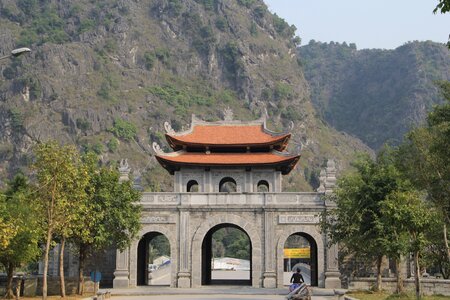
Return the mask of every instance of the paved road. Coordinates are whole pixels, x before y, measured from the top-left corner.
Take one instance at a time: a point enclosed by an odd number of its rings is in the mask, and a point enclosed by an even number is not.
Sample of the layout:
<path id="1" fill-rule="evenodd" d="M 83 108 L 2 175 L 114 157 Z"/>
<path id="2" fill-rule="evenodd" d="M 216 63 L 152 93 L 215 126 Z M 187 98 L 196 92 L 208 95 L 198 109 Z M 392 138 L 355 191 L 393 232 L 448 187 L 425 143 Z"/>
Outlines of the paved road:
<path id="1" fill-rule="evenodd" d="M 286 296 L 274 295 L 169 295 L 165 296 L 161 295 L 149 295 L 145 296 L 112 296 L 112 299 L 117 300 L 179 300 L 191 300 L 195 299 L 216 300 L 284 300 Z M 335 300 L 335 297 L 313 296 L 311 300 Z"/>

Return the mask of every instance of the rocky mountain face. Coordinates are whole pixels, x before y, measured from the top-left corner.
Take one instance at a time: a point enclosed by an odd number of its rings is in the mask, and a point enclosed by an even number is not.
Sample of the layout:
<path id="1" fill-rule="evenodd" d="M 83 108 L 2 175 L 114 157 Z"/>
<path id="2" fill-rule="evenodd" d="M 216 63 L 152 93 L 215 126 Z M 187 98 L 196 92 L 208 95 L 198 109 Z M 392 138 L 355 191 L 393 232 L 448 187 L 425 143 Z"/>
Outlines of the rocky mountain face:
<path id="1" fill-rule="evenodd" d="M 192 113 L 206 120 L 217 120 L 223 117 L 221 113 L 227 106 L 232 108 L 236 119 L 255 119 L 267 110 L 271 130 L 282 131 L 294 123 L 291 150 L 302 152 L 301 164 L 284 182 L 286 190 L 309 190 L 317 185 L 318 173 L 326 158 L 335 158 L 341 169 L 347 165 L 356 151 L 370 151 L 362 142 L 327 126 L 317 118 L 296 52 L 295 28 L 269 12 L 262 0 L 58 0 L 1 0 L 0 5 L 0 54 L 5 54 L 12 49 L 22 46 L 33 48 L 32 53 L 19 58 L 0 61 L 0 178 L 6 178 L 20 169 L 26 169 L 32 160 L 32 146 L 39 142 L 55 139 L 63 143 L 76 143 L 82 151 L 92 150 L 99 154 L 103 163 L 114 165 L 121 158 L 127 158 L 136 179 L 140 179 L 145 190 L 160 191 L 171 190 L 171 178 L 153 159 L 150 144 L 153 140 L 165 145 L 163 122 L 169 120 L 176 131 L 189 126 Z"/>
<path id="2" fill-rule="evenodd" d="M 358 51 L 355 44 L 323 43 L 311 41 L 308 45 L 298 48 L 305 76 L 311 88 L 311 97 L 315 107 L 323 119 L 337 129 L 348 133 L 359 138 L 375 150 L 380 148 L 385 142 L 398 143 L 406 132 L 414 126 L 425 121 L 427 113 L 434 105 L 442 102 L 443 98 L 435 84 L 436 80 L 450 80 L 450 52 L 445 45 L 432 42 L 412 42 L 392 50 L 367 49 Z"/>

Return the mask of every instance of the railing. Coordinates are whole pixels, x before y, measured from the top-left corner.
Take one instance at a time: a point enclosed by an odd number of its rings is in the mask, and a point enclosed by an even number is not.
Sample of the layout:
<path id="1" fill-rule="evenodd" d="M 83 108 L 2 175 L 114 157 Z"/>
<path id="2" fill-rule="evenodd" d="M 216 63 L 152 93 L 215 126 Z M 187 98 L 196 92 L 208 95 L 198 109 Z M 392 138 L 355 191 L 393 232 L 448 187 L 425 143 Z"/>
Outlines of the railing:
<path id="1" fill-rule="evenodd" d="M 141 200 L 141 204 L 146 205 L 171 206 L 234 206 L 238 205 L 249 206 L 324 206 L 324 200 L 321 193 L 287 193 L 281 192 L 279 193 L 143 193 Z"/>

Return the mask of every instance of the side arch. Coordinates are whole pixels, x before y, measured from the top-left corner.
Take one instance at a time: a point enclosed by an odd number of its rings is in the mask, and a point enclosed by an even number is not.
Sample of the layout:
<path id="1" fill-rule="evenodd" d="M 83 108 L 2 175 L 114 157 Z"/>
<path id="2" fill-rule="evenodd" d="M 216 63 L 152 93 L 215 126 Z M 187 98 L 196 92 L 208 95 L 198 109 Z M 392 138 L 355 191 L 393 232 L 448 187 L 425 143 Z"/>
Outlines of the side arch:
<path id="1" fill-rule="evenodd" d="M 176 230 L 175 230 L 168 226 L 163 226 L 160 224 L 145 224 L 140 231 L 136 240 L 131 244 L 130 249 L 130 284 L 129 282 L 130 287 L 137 287 L 137 268 L 138 246 L 139 242 L 144 236 L 146 234 L 150 232 L 156 232 L 164 235 L 169 241 L 170 245 L 171 265 L 171 280 L 170 287 L 176 287 L 176 279 L 178 260 L 178 252 L 176 234 Z"/>
<path id="2" fill-rule="evenodd" d="M 277 264 L 277 285 L 279 288 L 283 288 L 283 263 L 284 255 L 283 251 L 285 243 L 290 235 L 297 233 L 304 233 L 310 236 L 315 242 L 317 246 L 317 261 L 318 283 L 319 287 L 325 287 L 325 266 L 324 262 L 325 258 L 324 252 L 325 248 L 324 237 L 319 231 L 318 225 L 309 226 L 305 225 L 288 225 L 282 232 L 277 242 L 276 256 Z"/>
<path id="3" fill-rule="evenodd" d="M 262 245 L 260 236 L 254 225 L 250 221 L 235 214 L 224 214 L 217 217 L 213 218 L 201 224 L 194 233 L 190 251 L 191 255 L 192 287 L 200 287 L 201 285 L 202 258 L 201 251 L 203 241 L 210 229 L 218 225 L 227 223 L 235 225 L 243 229 L 249 237 L 252 245 L 252 287 L 261 287 L 261 269 L 262 259 L 261 257 L 262 253 L 261 249 Z"/>

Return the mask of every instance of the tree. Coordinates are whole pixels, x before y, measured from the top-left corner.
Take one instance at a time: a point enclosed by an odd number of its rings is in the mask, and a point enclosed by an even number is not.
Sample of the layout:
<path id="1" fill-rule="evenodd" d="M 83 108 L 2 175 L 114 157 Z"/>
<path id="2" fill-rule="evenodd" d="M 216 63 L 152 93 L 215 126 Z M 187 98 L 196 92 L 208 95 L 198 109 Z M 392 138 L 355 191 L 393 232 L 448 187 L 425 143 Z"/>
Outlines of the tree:
<path id="1" fill-rule="evenodd" d="M 5 192 L 1 195 L 6 209 L 7 214 L 4 219 L 6 224 L 14 223 L 14 229 L 15 233 L 11 237 L 8 244 L 0 252 L 0 262 L 4 267 L 7 273 L 6 298 L 13 298 L 13 292 L 12 288 L 14 269 L 37 259 L 40 254 L 40 249 L 38 243 L 41 235 L 37 226 L 37 221 L 34 209 L 30 204 L 30 188 L 28 184 L 27 179 L 24 175 L 18 173 L 9 184 Z"/>
<path id="2" fill-rule="evenodd" d="M 388 196 L 382 203 L 382 214 L 386 225 L 393 227 L 399 232 L 406 232 L 409 236 L 409 244 L 408 250 L 413 254 L 416 292 L 416 298 L 420 299 L 421 295 L 420 288 L 420 277 L 419 256 L 421 251 L 425 248 L 427 241 L 425 234 L 430 226 L 431 226 L 436 215 L 430 205 L 424 201 L 424 197 L 416 190 L 408 191 L 395 191 Z"/>
<path id="3" fill-rule="evenodd" d="M 439 2 L 433 11 L 433 13 L 437 13 L 439 10 L 441 13 L 445 13 L 450 12 L 450 0 L 439 0 Z"/>
<path id="4" fill-rule="evenodd" d="M 44 260 L 43 283 L 42 291 L 43 295 L 43 300 L 47 299 L 47 277 L 49 256 L 49 252 L 55 233 L 65 237 L 67 232 L 63 228 L 71 221 L 81 217 L 74 215 L 73 209 L 86 195 L 85 189 L 89 179 L 88 174 L 75 147 L 69 145 L 65 146 L 61 146 L 54 142 L 49 142 L 37 145 L 35 152 L 36 158 L 32 168 L 36 171 L 36 180 L 37 190 L 34 200 L 37 209 L 41 227 L 45 232 L 45 247 Z"/>
<path id="5" fill-rule="evenodd" d="M 130 181 L 119 182 L 119 174 L 117 170 L 110 169 L 106 167 L 99 167 L 97 158 L 93 153 L 88 153 L 84 158 L 84 162 L 87 167 L 89 175 L 89 183 L 86 187 L 87 196 L 86 201 L 87 210 L 85 211 L 83 224 L 84 226 L 75 231 L 71 241 L 77 246 L 79 253 L 79 276 L 78 293 L 83 294 L 84 278 L 84 268 L 85 260 L 90 253 L 95 252 L 99 252 L 111 247 L 115 247 L 121 251 L 128 247 L 136 236 L 140 228 L 140 215 L 141 209 L 139 205 L 135 205 L 140 201 L 140 192 L 134 189 Z"/>
<path id="6" fill-rule="evenodd" d="M 450 12 L 450 0 L 439 0 L 439 2 L 433 11 L 434 15 L 435 14 L 439 11 L 443 14 L 449 12 Z M 450 49 L 450 37 L 449 35 L 449 40 L 447 44 L 448 48 Z"/>
<path id="7" fill-rule="evenodd" d="M 375 161 L 365 154 L 353 163 L 356 171 L 340 178 L 337 183 L 337 187 L 334 194 L 330 196 L 330 200 L 336 202 L 336 208 L 327 211 L 322 214 L 321 223 L 322 230 L 328 234 L 331 243 L 339 243 L 355 258 L 371 262 L 376 262 L 377 272 L 377 280 L 376 289 L 381 290 L 381 267 L 382 259 L 389 249 L 394 250 L 393 246 L 389 247 L 395 233 L 392 229 L 385 225 L 382 220 L 381 203 L 394 191 L 400 189 L 401 185 L 398 174 L 386 152 L 381 152 Z"/>
<path id="8" fill-rule="evenodd" d="M 9 245 L 10 244 L 10 240 L 17 234 L 17 228 L 13 221 L 8 218 L 8 212 L 6 204 L 6 200 L 4 196 L 0 194 L 0 251 L 4 251 Z"/>
<path id="9" fill-rule="evenodd" d="M 426 126 L 417 128 L 411 131 L 406 137 L 404 143 L 399 146 L 396 162 L 397 167 L 401 172 L 414 186 L 427 192 L 427 197 L 436 207 L 443 221 L 442 228 L 443 246 L 445 247 L 447 255 L 447 262 L 450 263 L 450 251 L 447 234 L 450 221 L 450 82 L 440 82 L 439 85 L 446 102 L 442 105 L 436 106 L 428 116 Z"/>

